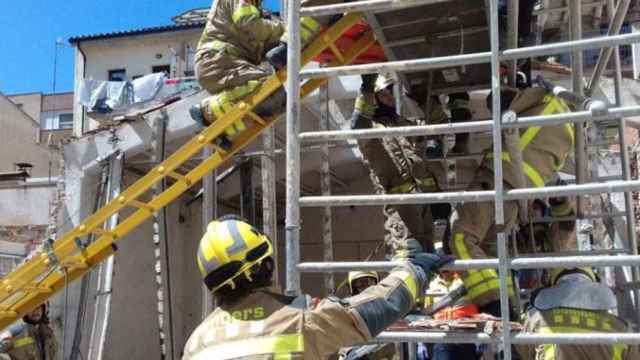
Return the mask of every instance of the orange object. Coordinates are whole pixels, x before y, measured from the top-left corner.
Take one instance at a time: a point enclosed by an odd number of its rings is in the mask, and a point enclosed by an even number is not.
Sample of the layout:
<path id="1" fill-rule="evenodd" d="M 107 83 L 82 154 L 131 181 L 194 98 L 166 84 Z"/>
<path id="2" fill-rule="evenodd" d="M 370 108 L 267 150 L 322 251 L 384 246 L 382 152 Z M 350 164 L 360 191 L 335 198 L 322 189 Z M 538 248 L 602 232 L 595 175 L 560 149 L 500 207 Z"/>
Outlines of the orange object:
<path id="1" fill-rule="evenodd" d="M 437 320 L 458 320 L 456 319 L 471 317 L 479 313 L 478 309 L 475 304 L 470 304 L 447 307 L 437 312 L 433 317 Z"/>
<path id="2" fill-rule="evenodd" d="M 356 41 L 365 33 L 372 28 L 364 21 L 360 21 L 347 30 L 335 43 L 337 48 L 343 53 Z M 384 50 L 380 44 L 377 42 L 357 58 L 352 64 L 365 64 L 379 62 L 386 62 L 387 60 Z M 314 59 L 314 60 L 322 64 L 326 64 L 332 61 L 335 57 L 334 53 L 328 48 Z"/>

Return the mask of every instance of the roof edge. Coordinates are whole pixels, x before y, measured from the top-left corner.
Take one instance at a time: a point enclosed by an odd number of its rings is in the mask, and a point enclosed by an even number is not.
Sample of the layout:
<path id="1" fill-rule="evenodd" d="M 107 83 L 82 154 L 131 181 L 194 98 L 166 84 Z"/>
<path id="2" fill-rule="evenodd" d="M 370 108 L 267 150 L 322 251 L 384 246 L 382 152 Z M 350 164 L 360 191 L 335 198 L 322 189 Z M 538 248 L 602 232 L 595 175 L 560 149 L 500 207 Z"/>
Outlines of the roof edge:
<path id="1" fill-rule="evenodd" d="M 73 45 L 82 42 L 99 40 L 119 38 L 160 33 L 196 29 L 205 27 L 206 22 L 193 22 L 191 23 L 169 25 L 145 28 L 123 31 L 90 35 L 86 35 L 76 36 L 69 38 L 68 42 Z"/>

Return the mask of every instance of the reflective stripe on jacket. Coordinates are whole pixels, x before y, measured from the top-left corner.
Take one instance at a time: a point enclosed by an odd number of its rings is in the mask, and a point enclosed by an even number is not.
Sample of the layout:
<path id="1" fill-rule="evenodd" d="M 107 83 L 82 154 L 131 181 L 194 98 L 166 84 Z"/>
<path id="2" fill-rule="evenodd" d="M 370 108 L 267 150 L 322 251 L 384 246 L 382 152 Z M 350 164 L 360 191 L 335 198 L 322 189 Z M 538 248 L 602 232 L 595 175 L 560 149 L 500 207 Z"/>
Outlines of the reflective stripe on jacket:
<path id="1" fill-rule="evenodd" d="M 216 0 L 209 13 L 205 29 L 200 39 L 196 56 L 198 62 L 199 54 L 209 50 L 225 51 L 232 55 L 246 60 L 255 64 L 262 62 L 264 54 L 278 43 L 284 29 L 282 22 L 263 18 L 260 1 L 242 0 Z"/>
<path id="2" fill-rule="evenodd" d="M 529 312 L 524 325 L 524 331 L 541 334 L 576 333 L 601 333 L 628 332 L 628 326 L 623 320 L 604 311 L 594 311 L 564 308 L 557 308 L 552 310 L 541 311 L 534 309 Z M 566 345 L 545 344 L 541 345 L 517 345 L 518 352 L 526 359 L 545 360 L 627 360 L 638 359 L 640 355 L 636 346 L 623 344 L 607 345 Z"/>
<path id="3" fill-rule="evenodd" d="M 520 135 L 519 148 L 522 152 L 523 158 L 523 170 L 529 181 L 529 186 L 542 187 L 553 177 L 556 172 L 562 169 L 568 156 L 573 149 L 575 140 L 574 128 L 572 124 L 563 124 L 548 126 L 538 126 L 521 129 Z M 569 108 L 561 99 L 549 94 L 543 88 L 530 88 L 519 93 L 513 101 L 510 108 L 520 116 L 550 115 L 569 112 Z M 513 187 L 517 187 L 517 170 L 511 160 L 510 155 L 503 151 L 502 155 L 505 181 Z M 493 153 L 490 153 L 487 157 L 490 161 L 485 161 L 485 166 L 492 168 Z"/>

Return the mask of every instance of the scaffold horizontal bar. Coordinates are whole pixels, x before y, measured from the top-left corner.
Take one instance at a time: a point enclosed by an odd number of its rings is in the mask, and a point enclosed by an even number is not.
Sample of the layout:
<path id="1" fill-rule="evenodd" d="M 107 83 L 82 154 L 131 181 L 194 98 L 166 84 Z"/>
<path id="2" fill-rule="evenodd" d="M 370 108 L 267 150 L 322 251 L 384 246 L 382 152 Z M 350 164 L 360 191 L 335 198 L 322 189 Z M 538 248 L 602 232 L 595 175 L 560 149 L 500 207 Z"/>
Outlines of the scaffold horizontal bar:
<path id="1" fill-rule="evenodd" d="M 605 344 L 609 345 L 620 344 L 640 344 L 640 334 L 636 333 L 568 333 L 545 334 L 520 333 L 510 336 L 512 344 Z M 390 331 L 386 332 L 382 332 L 373 342 L 414 342 L 437 343 L 498 343 L 501 337 L 495 336 L 491 336 L 485 333 L 439 332 L 432 331 L 426 332 L 403 332 Z"/>
<path id="2" fill-rule="evenodd" d="M 366 0 L 364 1 L 358 1 L 320 6 L 301 7 L 300 12 L 302 16 L 318 16 L 340 14 L 351 12 L 375 12 L 387 10 L 394 10 L 425 5 L 431 5 L 446 2 L 451 0 L 404 0 L 400 1 L 396 0 Z"/>
<path id="3" fill-rule="evenodd" d="M 300 74 L 302 79 L 313 78 L 320 78 L 353 75 L 392 72 L 403 72 L 420 71 L 491 62 L 491 52 L 487 52 L 439 57 L 397 61 L 359 65 L 319 68 L 303 70 Z M 634 33 L 620 35 L 599 37 L 575 41 L 569 41 L 521 48 L 502 51 L 499 57 L 501 61 L 565 53 L 573 51 L 593 49 L 632 44 L 640 41 L 640 33 Z"/>
<path id="4" fill-rule="evenodd" d="M 589 255 L 585 256 L 532 257 L 526 258 L 508 259 L 507 264 L 508 268 L 516 270 L 521 269 L 542 269 L 560 267 L 568 267 L 591 266 L 599 267 L 606 266 L 635 266 L 640 265 L 640 255 L 620 255 L 616 256 L 598 255 Z M 301 272 L 316 273 L 325 273 L 348 272 L 353 270 L 368 271 L 389 271 L 404 263 L 397 261 L 370 261 L 368 262 L 306 262 L 298 264 L 298 268 Z M 456 260 L 450 264 L 446 265 L 443 269 L 453 271 L 461 271 L 473 269 L 498 268 L 498 258 L 491 259 L 465 260 Z"/>
<path id="5" fill-rule="evenodd" d="M 351 130 L 342 130 L 307 132 L 300 135 L 301 142 L 310 143 L 332 141 L 344 141 L 352 139 L 369 139 L 402 136 L 425 136 L 461 133 L 490 131 L 494 121 L 488 120 L 460 123 L 455 123 L 434 125 L 414 126 Z M 515 122 L 502 124 L 503 129 L 537 126 L 545 126 L 558 125 L 566 123 L 593 122 L 607 121 L 620 118 L 640 116 L 640 106 L 609 108 L 607 115 L 595 115 L 588 111 L 582 111 L 563 114 L 536 116 L 518 118 Z"/>
<path id="6" fill-rule="evenodd" d="M 300 198 L 300 207 L 318 207 L 331 206 L 335 207 L 346 206 L 369 206 L 392 205 L 408 205 L 437 203 L 478 202 L 494 201 L 495 191 L 489 190 L 487 191 L 466 191 L 431 193 L 380 195 L 347 195 L 325 196 L 308 196 Z M 576 185 L 554 186 L 535 188 L 514 189 L 505 192 L 504 200 L 536 199 L 541 198 L 610 193 L 616 193 L 634 191 L 640 191 L 640 180 L 632 180 L 630 181 L 614 181 L 599 183 L 592 183 Z"/>

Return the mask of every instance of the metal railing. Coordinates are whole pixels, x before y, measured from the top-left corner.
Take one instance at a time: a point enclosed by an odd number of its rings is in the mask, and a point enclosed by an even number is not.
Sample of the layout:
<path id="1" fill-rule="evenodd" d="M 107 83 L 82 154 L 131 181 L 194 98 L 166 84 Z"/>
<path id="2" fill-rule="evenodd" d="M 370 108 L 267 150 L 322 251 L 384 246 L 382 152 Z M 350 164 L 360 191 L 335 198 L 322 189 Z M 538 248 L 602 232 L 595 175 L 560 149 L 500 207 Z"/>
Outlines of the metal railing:
<path id="1" fill-rule="evenodd" d="M 547 197 L 640 191 L 640 181 L 630 179 L 627 170 L 624 174 L 625 180 L 585 184 L 581 174 L 577 184 L 557 187 L 515 189 L 504 192 L 501 157 L 494 158 L 494 190 L 397 195 L 361 195 L 300 197 L 300 143 L 336 141 L 402 136 L 416 136 L 484 131 L 492 131 L 494 153 L 502 153 L 502 129 L 570 123 L 598 122 L 640 115 L 640 106 L 622 106 L 619 101 L 614 108 L 604 109 L 596 107 L 568 114 L 524 117 L 509 123 L 502 123 L 499 111 L 494 112 L 491 120 L 455 124 L 342 131 L 319 131 L 300 134 L 300 106 L 298 90 L 302 79 L 331 77 L 372 73 L 421 71 L 484 63 L 491 63 L 492 79 L 493 109 L 501 109 L 500 88 L 500 62 L 561 53 L 572 53 L 574 60 L 574 93 L 581 96 L 583 91 L 581 51 L 589 49 L 608 48 L 640 42 L 640 34 L 619 35 L 618 21 L 614 22 L 607 36 L 589 39 L 581 39 L 580 21 L 581 17 L 580 0 L 570 0 L 569 7 L 572 24 L 572 41 L 503 50 L 499 49 L 498 0 L 489 0 L 491 50 L 479 53 L 349 66 L 327 67 L 300 71 L 300 15 L 315 16 L 355 11 L 380 12 L 405 7 L 446 2 L 446 0 L 412 0 L 408 1 L 376 0 L 300 9 L 300 1 L 290 0 L 287 9 L 287 31 L 289 40 L 288 59 L 289 76 L 287 80 L 287 121 L 286 264 L 286 291 L 292 295 L 300 291 L 300 272 L 345 272 L 351 270 L 390 270 L 397 264 L 390 262 L 348 262 L 300 263 L 300 207 L 365 206 L 392 204 L 417 204 L 480 201 L 494 201 L 496 226 L 504 224 L 504 201 Z M 640 264 L 635 235 L 629 234 L 631 255 L 544 257 L 510 259 L 506 247 L 506 234 L 501 231 L 498 235 L 498 258 L 478 260 L 459 260 L 448 266 L 450 270 L 492 268 L 499 269 L 501 310 L 504 331 L 500 335 L 403 332 L 385 332 L 378 337 L 377 341 L 503 343 L 504 359 L 511 359 L 511 344 L 565 344 L 569 343 L 592 344 L 640 344 L 640 334 L 602 333 L 578 334 L 511 334 L 509 330 L 509 303 L 506 282 L 510 269 L 533 269 L 578 266 L 631 266 L 636 270 Z M 616 19 L 624 18 L 628 2 L 622 1 L 617 10 Z M 583 144 L 576 149 L 576 162 L 584 164 Z M 604 49 L 601 61 L 605 64 L 611 52 Z M 629 156 L 623 156 L 623 168 L 629 169 Z M 595 76 L 590 88 L 597 86 L 599 76 Z M 614 85 L 619 93 L 620 80 Z M 511 9 L 510 17 L 518 16 Z M 576 134 L 582 141 L 584 134 Z M 629 232 L 636 231 L 630 225 Z M 518 24 L 512 19 L 509 24 Z M 625 120 L 620 120 L 623 129 Z"/>

